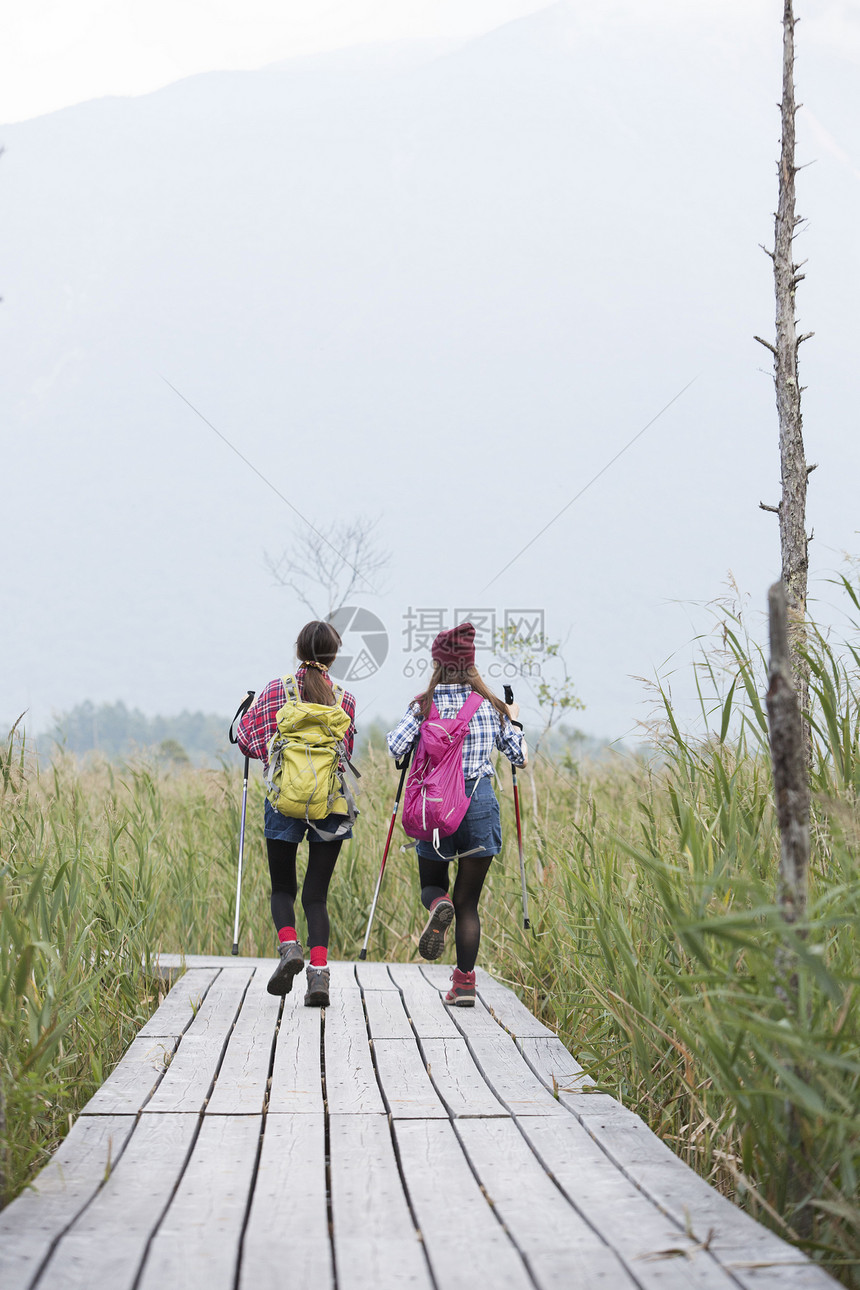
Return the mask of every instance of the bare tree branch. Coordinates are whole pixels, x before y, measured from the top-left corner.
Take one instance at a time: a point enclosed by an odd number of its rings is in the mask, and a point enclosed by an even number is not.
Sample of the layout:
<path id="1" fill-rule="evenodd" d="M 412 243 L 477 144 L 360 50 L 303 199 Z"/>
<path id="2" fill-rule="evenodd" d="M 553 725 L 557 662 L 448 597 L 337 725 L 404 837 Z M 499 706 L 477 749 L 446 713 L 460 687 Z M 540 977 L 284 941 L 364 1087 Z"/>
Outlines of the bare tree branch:
<path id="1" fill-rule="evenodd" d="M 291 542 L 277 560 L 265 552 L 265 563 L 278 585 L 290 588 L 317 618 L 329 618 L 352 599 L 358 590 L 376 589 L 376 577 L 390 563 L 390 554 L 378 545 L 373 538 L 376 522 L 361 518 L 350 522 L 332 524 L 326 530 L 302 529 L 295 533 Z"/>

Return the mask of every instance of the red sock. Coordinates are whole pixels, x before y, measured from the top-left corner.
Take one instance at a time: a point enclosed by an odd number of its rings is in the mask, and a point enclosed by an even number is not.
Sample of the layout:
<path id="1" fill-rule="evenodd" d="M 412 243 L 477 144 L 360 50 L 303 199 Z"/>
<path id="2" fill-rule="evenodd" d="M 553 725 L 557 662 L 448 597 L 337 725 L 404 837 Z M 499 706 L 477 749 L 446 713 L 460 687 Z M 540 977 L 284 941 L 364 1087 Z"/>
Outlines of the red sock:
<path id="1" fill-rule="evenodd" d="M 315 946 L 310 948 L 310 965 L 314 967 L 318 967 L 322 968 L 327 966 L 327 947 L 323 946 Z"/>
<path id="2" fill-rule="evenodd" d="M 278 930 L 278 938 L 280 943 L 292 942 L 296 942 L 298 938 L 297 937 L 296 929 L 292 927 L 284 927 Z"/>

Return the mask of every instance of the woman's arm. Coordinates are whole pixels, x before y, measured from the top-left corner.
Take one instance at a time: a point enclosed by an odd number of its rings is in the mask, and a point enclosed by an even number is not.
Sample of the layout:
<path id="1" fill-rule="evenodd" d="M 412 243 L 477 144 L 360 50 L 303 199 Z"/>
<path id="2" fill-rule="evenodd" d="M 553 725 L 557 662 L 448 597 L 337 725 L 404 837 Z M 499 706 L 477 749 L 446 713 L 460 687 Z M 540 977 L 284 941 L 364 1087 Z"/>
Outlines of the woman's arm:
<path id="1" fill-rule="evenodd" d="M 278 678 L 268 684 L 245 715 L 241 718 L 236 731 L 237 743 L 240 750 L 246 756 L 265 761 L 268 746 L 277 727 L 276 714 L 286 701 L 286 696 L 282 679 Z"/>
<path id="2" fill-rule="evenodd" d="M 519 767 L 526 767 L 528 760 L 528 750 L 523 730 L 514 725 L 510 719 L 504 716 L 500 716 L 498 733 L 496 737 L 496 747 L 501 750 L 512 764 Z"/>
<path id="3" fill-rule="evenodd" d="M 394 729 L 387 734 L 387 742 L 390 755 L 396 758 L 402 757 L 414 743 L 420 731 L 420 723 L 411 704 L 405 715 Z"/>

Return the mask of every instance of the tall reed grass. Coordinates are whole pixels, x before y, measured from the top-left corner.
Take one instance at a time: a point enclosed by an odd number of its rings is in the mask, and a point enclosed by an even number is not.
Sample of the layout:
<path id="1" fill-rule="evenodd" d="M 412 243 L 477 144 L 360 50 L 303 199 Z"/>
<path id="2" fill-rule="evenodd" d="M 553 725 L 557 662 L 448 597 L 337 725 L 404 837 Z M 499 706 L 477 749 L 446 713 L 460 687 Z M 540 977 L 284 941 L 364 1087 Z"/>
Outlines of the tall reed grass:
<path id="1" fill-rule="evenodd" d="M 814 856 L 806 921 L 788 928 L 775 901 L 778 850 L 758 663 L 735 622 L 726 622 L 724 658 L 702 662 L 702 702 L 711 732 L 694 739 L 681 733 L 667 699 L 657 748 L 648 758 L 626 757 L 593 766 L 539 762 L 533 770 L 538 808 L 524 816 L 532 933 L 523 933 L 510 780 L 505 762 L 498 779 L 506 841 L 483 901 L 482 964 L 515 987 L 530 1007 L 557 1031 L 598 1083 L 636 1111 L 692 1166 L 738 1203 L 828 1264 L 846 1285 L 860 1286 L 860 1205 L 858 1201 L 860 1038 L 855 1000 L 858 979 L 860 722 L 857 651 L 835 651 L 817 632 L 812 637 Z M 159 999 L 148 965 L 159 950 L 230 953 L 241 781 L 239 762 L 214 771 L 167 772 L 142 763 L 120 769 L 63 758 L 40 769 L 16 735 L 6 745 L 0 764 L 0 1076 L 7 1105 L 1 1147 L 5 1198 L 12 1197 L 43 1162 Z M 397 782 L 391 761 L 371 743 L 363 765 L 362 817 L 338 864 L 331 895 L 332 956 L 355 958 L 361 943 Z M 370 948 L 372 958 L 414 959 L 421 919 L 414 859 L 395 850 L 389 860 Z M 240 951 L 247 954 L 274 954 L 262 829 L 262 795 L 258 778 L 250 793 Z M 780 978 L 780 947 L 793 952 L 797 979 Z"/>

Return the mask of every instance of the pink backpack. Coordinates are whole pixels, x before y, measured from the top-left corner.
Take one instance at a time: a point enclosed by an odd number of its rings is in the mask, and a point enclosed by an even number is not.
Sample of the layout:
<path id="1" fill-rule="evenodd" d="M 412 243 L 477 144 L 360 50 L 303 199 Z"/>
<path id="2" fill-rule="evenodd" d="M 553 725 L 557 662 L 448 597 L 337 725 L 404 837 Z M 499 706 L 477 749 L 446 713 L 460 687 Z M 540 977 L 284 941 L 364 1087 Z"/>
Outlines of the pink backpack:
<path id="1" fill-rule="evenodd" d="M 414 839 L 429 840 L 438 848 L 439 839 L 455 833 L 466 813 L 470 800 L 465 791 L 462 757 L 462 748 L 470 721 L 482 702 L 482 696 L 473 690 L 455 718 L 441 719 L 434 702 L 427 718 L 422 723 L 412 765 L 405 788 L 402 822 L 405 832 Z"/>

